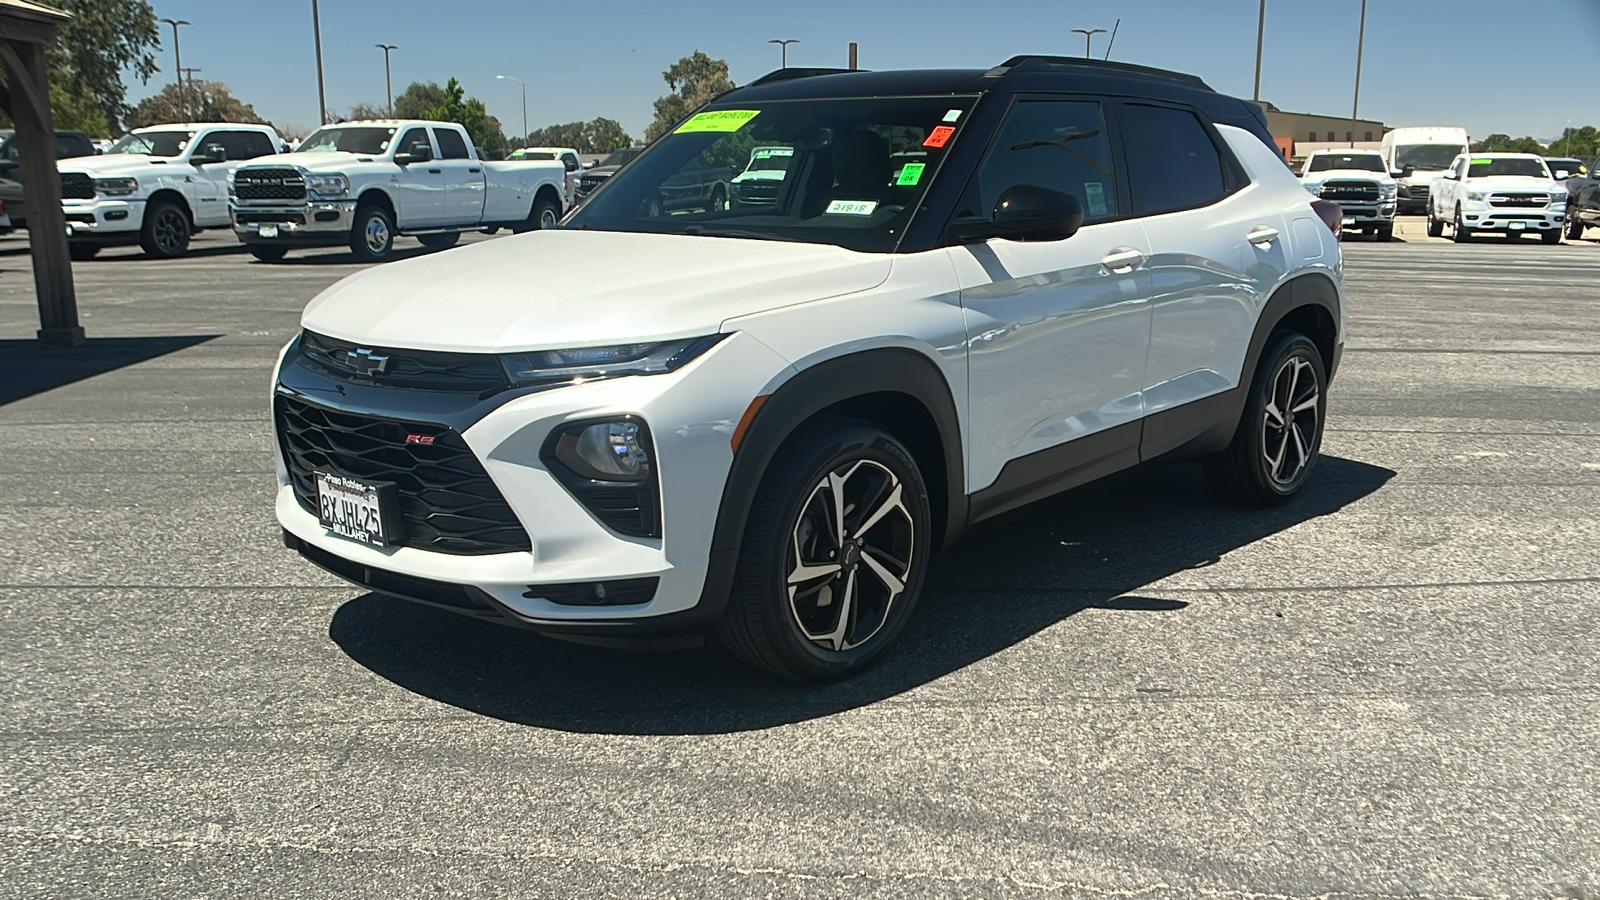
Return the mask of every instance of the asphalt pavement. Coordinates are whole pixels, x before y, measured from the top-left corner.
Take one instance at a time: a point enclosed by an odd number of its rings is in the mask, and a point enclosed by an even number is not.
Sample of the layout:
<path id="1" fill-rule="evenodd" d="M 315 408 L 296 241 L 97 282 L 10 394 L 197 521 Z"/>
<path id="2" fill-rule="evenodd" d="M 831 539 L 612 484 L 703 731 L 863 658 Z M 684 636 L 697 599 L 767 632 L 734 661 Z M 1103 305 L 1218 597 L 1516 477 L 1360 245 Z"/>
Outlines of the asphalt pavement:
<path id="1" fill-rule="evenodd" d="M 67 364 L 30 346 L 37 320 L 24 241 L 0 243 L 0 898 L 679 897 L 1600 898 L 1600 347 L 1600 243 L 1433 242 L 1408 223 L 1399 242 L 1348 241 L 1349 347 L 1331 393 L 1324 460 L 1297 503 L 1264 513 L 1220 505 L 1192 465 L 1157 465 L 1057 499 L 971 539 L 936 562 L 924 603 L 897 652 L 863 677 L 826 688 L 777 683 L 711 650 L 633 655 L 563 644 L 365 593 L 325 575 L 282 548 L 272 513 L 269 371 L 310 296 L 358 267 L 342 252 L 304 252 L 277 266 L 252 261 L 226 236 L 200 238 L 191 258 L 157 263 L 120 249 L 74 266 L 84 324 L 96 343 Z"/>

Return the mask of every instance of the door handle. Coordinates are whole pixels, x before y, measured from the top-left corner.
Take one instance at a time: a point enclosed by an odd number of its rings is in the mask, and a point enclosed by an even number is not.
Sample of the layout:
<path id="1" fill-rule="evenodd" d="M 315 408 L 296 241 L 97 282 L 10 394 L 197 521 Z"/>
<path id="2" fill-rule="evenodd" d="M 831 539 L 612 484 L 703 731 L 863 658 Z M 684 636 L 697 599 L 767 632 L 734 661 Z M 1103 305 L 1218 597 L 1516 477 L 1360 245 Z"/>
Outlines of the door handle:
<path id="1" fill-rule="evenodd" d="M 1253 244 L 1268 244 L 1276 239 L 1280 236 L 1280 232 L 1276 229 L 1269 226 L 1261 225 L 1250 230 L 1247 235 L 1247 240 Z"/>
<path id="2" fill-rule="evenodd" d="M 1141 251 L 1131 248 L 1118 248 L 1111 251 L 1102 257 L 1102 263 L 1105 268 L 1114 272 L 1123 272 L 1131 270 L 1144 260 L 1144 255 Z"/>
<path id="3" fill-rule="evenodd" d="M 435 168 L 431 168 L 427 170 L 429 174 L 438 174 L 442 173 L 442 169 Z"/>
<path id="4" fill-rule="evenodd" d="M 482 172 L 481 168 L 471 168 L 467 171 L 472 174 L 477 174 Z"/>

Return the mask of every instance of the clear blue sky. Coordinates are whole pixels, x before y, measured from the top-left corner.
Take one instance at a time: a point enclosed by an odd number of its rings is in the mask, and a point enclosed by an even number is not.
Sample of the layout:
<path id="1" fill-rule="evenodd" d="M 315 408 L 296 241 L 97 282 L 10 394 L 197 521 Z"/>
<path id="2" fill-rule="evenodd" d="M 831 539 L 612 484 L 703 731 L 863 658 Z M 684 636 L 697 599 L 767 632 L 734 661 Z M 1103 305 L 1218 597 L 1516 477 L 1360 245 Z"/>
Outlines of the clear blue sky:
<path id="1" fill-rule="evenodd" d="M 651 101 L 666 91 L 660 72 L 696 48 L 729 61 L 734 81 L 743 84 L 778 66 L 779 52 L 769 38 L 798 38 L 790 48 L 790 65 L 844 66 L 848 41 L 859 41 L 862 68 L 988 67 L 1020 52 L 1082 54 L 1084 39 L 1070 28 L 1110 28 L 1122 18 L 1111 58 L 1198 74 L 1220 91 L 1248 97 L 1252 90 L 1258 0 L 804 0 L 784 3 L 720 0 L 599 0 L 577 3 L 504 0 L 321 0 L 328 106 L 341 110 L 356 102 L 383 103 L 382 42 L 399 45 L 392 57 L 396 92 L 413 80 L 443 81 L 454 75 L 514 134 L 522 120 L 519 88 L 494 76 L 502 73 L 527 80 L 530 127 L 606 115 L 638 136 L 651 119 Z M 1476 137 L 1495 131 L 1549 138 L 1568 123 L 1600 125 L 1600 104 L 1594 92 L 1600 67 L 1600 0 L 1369 0 L 1360 112 L 1389 124 L 1460 124 Z M 318 110 L 309 0 L 152 0 L 158 16 L 192 21 L 182 32 L 183 63 L 203 70 L 195 77 L 223 82 L 275 123 L 315 126 Z M 1360 0 L 1268 0 L 1262 97 L 1286 110 L 1347 116 L 1351 108 Z M 169 26 L 163 25 L 159 72 L 147 87 L 130 78 L 130 103 L 155 91 L 173 70 Z M 1481 76 L 1453 68 L 1476 60 L 1491 70 Z M 1524 73 L 1494 72 L 1508 62 L 1528 69 Z M 1103 53 L 1108 35 L 1095 35 L 1096 57 Z"/>

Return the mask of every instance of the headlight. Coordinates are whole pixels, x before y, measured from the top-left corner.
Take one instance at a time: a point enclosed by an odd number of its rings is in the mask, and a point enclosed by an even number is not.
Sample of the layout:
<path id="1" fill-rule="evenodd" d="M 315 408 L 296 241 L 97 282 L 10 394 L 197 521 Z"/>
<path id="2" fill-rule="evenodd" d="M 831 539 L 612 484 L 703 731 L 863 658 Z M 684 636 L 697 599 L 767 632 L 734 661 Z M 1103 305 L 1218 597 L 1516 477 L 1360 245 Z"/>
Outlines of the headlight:
<path id="1" fill-rule="evenodd" d="M 349 192 L 349 179 L 342 174 L 331 174 L 321 175 L 313 174 L 306 177 L 307 186 L 311 193 L 326 196 L 341 196 Z"/>
<path id="2" fill-rule="evenodd" d="M 1394 199 L 1397 195 L 1398 189 L 1398 185 L 1390 183 L 1390 184 L 1380 184 L 1380 193 L 1383 198 Z"/>
<path id="3" fill-rule="evenodd" d="M 1470 201 L 1482 201 L 1487 197 L 1487 192 L 1479 191 L 1472 191 L 1468 190 L 1465 195 L 1466 199 Z"/>
<path id="4" fill-rule="evenodd" d="M 1303 187 L 1309 192 L 1314 195 L 1319 195 L 1322 187 L 1322 183 L 1313 181 L 1314 182 L 1302 182 Z"/>
<path id="5" fill-rule="evenodd" d="M 138 188 L 137 178 L 128 177 L 126 178 L 118 178 L 96 179 L 94 182 L 97 192 L 112 196 L 124 196 L 134 193 Z"/>
<path id="6" fill-rule="evenodd" d="M 660 343 L 646 343 L 559 350 L 535 351 L 502 355 L 501 361 L 510 380 L 516 385 L 523 386 L 575 383 L 628 375 L 651 375 L 672 371 L 686 364 L 722 339 L 724 334 Z"/>
<path id="7" fill-rule="evenodd" d="M 1553 190 L 1550 194 L 1550 201 L 1551 205 L 1564 204 L 1569 200 L 1569 193 L 1565 191 L 1555 192 Z"/>

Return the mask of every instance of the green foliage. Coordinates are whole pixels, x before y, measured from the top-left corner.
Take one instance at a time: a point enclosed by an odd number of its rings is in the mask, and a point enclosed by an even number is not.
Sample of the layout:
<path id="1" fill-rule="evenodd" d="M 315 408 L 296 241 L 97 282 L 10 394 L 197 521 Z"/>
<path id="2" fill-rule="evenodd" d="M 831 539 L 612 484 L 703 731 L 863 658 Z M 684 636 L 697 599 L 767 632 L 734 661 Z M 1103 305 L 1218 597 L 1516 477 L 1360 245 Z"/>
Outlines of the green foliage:
<path id="1" fill-rule="evenodd" d="M 435 82 L 412 82 L 394 101 L 394 113 L 396 118 L 407 119 L 428 119 L 430 112 L 444 101 L 444 90 Z"/>
<path id="2" fill-rule="evenodd" d="M 1536 139 L 1530 136 L 1518 138 L 1513 138 L 1505 134 L 1495 133 L 1471 145 L 1471 152 L 1501 152 L 1542 154 L 1545 149 L 1544 145 Z"/>
<path id="3" fill-rule="evenodd" d="M 1565 128 L 1562 137 L 1553 142 L 1546 153 L 1547 156 L 1557 156 L 1591 160 L 1600 157 L 1600 128 L 1590 125 L 1577 128 Z"/>
<path id="4" fill-rule="evenodd" d="M 388 109 L 369 103 L 359 102 L 352 105 L 346 115 L 341 118 L 345 121 L 357 121 L 381 119 L 388 118 L 389 114 Z"/>
<path id="5" fill-rule="evenodd" d="M 155 13 L 147 0 L 51 0 L 52 4 L 74 15 L 59 31 L 57 40 L 46 50 L 54 124 L 57 128 L 84 131 L 97 136 L 113 136 L 122 134 L 122 119 L 129 110 L 122 73 L 128 69 L 145 83 L 157 69 L 152 51 L 161 45 Z M 11 127 L 11 118 L 0 112 L 0 126 Z"/>
<path id="6" fill-rule="evenodd" d="M 101 106 L 91 97 L 76 96 L 70 93 L 68 87 L 54 81 L 50 86 L 50 101 L 54 124 L 57 129 L 82 131 L 95 136 L 106 136 L 113 132 Z"/>
<path id="7" fill-rule="evenodd" d="M 645 132 L 646 141 L 653 141 L 685 119 L 695 110 L 717 96 L 734 88 L 736 84 L 730 79 L 728 63 L 724 60 L 711 58 L 702 51 L 696 50 L 693 55 L 681 59 L 663 73 L 663 77 L 673 92 L 654 101 L 655 119 Z"/>
<path id="8" fill-rule="evenodd" d="M 455 122 L 465 128 L 474 144 L 484 156 L 492 158 L 503 155 L 507 144 L 500 121 L 495 117 L 488 115 L 482 101 L 465 95 L 464 87 L 452 76 L 442 88 L 435 82 L 414 82 L 394 100 L 395 118 Z"/>
<path id="9" fill-rule="evenodd" d="M 549 126 L 533 131 L 520 146 L 542 146 L 571 148 L 583 154 L 603 154 L 632 145 L 632 139 L 617 121 L 599 117 L 589 122 L 575 122 Z"/>
<path id="10" fill-rule="evenodd" d="M 166 85 L 156 94 L 141 101 L 127 117 L 127 127 L 134 128 L 181 122 L 223 122 L 267 124 L 250 105 L 238 100 L 222 82 L 199 80 L 185 81 L 182 97 L 174 83 Z"/>

